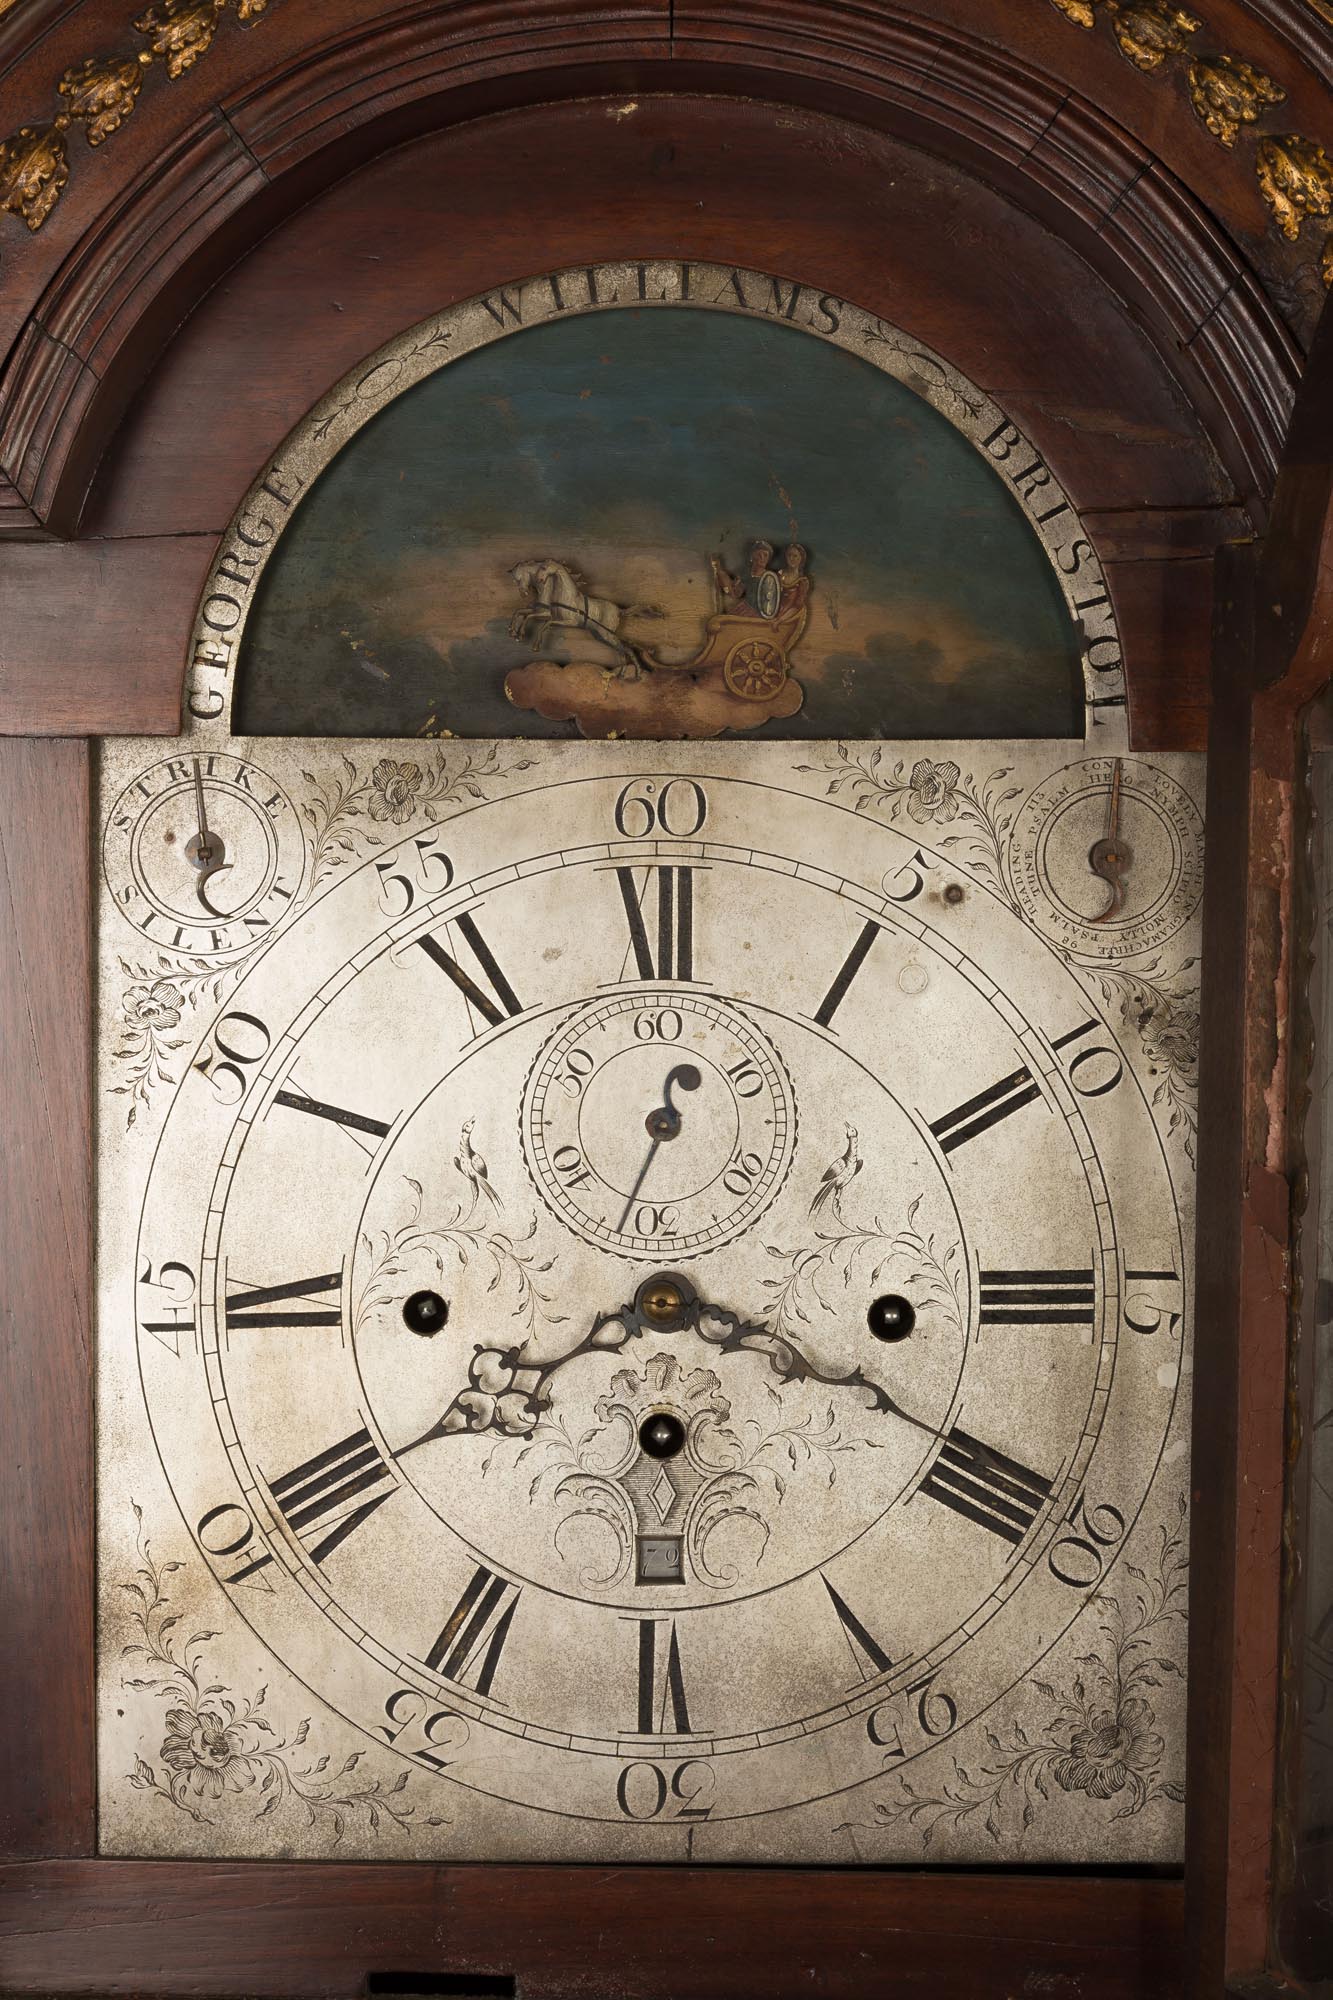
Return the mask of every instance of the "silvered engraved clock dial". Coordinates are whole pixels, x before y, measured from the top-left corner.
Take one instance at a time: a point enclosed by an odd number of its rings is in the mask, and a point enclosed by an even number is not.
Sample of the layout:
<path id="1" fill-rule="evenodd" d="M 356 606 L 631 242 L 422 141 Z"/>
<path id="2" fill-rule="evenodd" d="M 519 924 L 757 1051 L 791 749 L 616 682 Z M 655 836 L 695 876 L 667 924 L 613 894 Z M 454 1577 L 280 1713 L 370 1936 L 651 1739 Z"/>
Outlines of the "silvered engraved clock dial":
<path id="1" fill-rule="evenodd" d="M 371 1853 L 869 1861 L 1170 1859 L 1179 1852 L 1184 1585 L 1181 1533 L 1191 1254 L 1190 960 L 1197 951 L 1198 760 L 1124 759 L 1086 758 L 1082 745 L 535 745 L 330 747 L 266 741 L 261 759 L 307 839 L 289 910 L 244 958 L 139 956 L 114 885 L 103 913 L 104 1102 L 101 1183 L 104 1843 L 117 1851 Z M 107 751 L 102 790 L 112 828 L 145 760 L 132 744 Z M 236 823 L 232 867 L 258 874 L 268 832 Z M 1120 893 L 1118 952 L 1098 957 L 1099 912 Z"/>

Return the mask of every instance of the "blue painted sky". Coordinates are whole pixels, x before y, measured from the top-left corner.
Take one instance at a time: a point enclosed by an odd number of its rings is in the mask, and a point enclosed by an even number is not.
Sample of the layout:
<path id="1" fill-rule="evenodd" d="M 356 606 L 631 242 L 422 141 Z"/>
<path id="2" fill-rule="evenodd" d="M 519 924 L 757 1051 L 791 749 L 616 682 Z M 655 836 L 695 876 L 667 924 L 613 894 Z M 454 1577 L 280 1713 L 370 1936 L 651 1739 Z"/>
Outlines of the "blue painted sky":
<path id="1" fill-rule="evenodd" d="M 513 562 L 550 555 L 577 565 L 600 596 L 661 605 L 667 616 L 635 634 L 668 653 L 694 645 L 712 605 L 707 558 L 714 551 L 737 570 L 753 537 L 806 543 L 814 586 L 809 627 L 790 665 L 807 692 L 800 714 L 763 732 L 793 736 L 1082 733 L 1078 660 L 1071 624 L 1046 557 L 1001 477 L 931 406 L 876 368 L 795 328 L 718 312 L 662 307 L 568 318 L 512 335 L 445 367 L 381 413 L 343 451 L 305 497 L 261 584 L 244 655 L 237 727 L 261 733 L 413 734 L 429 722 L 463 733 L 566 733 L 570 726 L 515 712 L 502 698 L 504 672 L 533 658 L 506 630 L 519 601 L 507 573 Z M 601 657 L 583 641 L 552 657 Z"/>

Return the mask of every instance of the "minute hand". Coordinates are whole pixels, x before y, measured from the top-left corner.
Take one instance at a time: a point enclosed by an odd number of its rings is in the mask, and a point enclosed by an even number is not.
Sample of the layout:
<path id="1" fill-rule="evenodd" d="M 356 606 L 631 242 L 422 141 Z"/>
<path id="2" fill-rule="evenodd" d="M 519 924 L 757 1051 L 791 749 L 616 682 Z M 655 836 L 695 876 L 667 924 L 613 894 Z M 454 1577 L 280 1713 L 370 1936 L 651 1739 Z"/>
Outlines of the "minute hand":
<path id="1" fill-rule="evenodd" d="M 787 1338 L 717 1306 L 698 1300 L 692 1323 L 700 1337 L 723 1352 L 752 1352 L 764 1357 L 775 1374 L 783 1381 L 812 1380 L 831 1387 L 845 1387 L 866 1392 L 870 1407 L 880 1413 L 893 1415 L 931 1437 L 943 1440 L 947 1434 L 901 1407 L 881 1385 L 868 1378 L 859 1366 L 840 1374 L 820 1369 Z"/>

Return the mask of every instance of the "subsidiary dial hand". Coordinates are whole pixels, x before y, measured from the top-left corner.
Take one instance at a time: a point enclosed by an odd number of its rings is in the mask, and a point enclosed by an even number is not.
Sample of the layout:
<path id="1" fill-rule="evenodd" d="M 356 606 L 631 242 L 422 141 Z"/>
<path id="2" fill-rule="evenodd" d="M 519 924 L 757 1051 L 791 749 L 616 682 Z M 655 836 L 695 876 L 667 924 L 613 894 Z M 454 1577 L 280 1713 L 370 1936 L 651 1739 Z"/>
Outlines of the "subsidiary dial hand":
<path id="1" fill-rule="evenodd" d="M 1103 912 L 1089 920 L 1094 923 L 1107 923 L 1123 909 L 1126 896 L 1126 877 L 1133 860 L 1132 850 L 1119 833 L 1122 774 L 1122 760 L 1116 757 L 1109 796 L 1106 835 L 1094 843 L 1089 853 L 1089 864 L 1093 873 L 1109 885 L 1111 892 L 1110 902 Z"/>
<path id="2" fill-rule="evenodd" d="M 691 1092 L 699 1088 L 702 1080 L 701 1073 L 694 1064 L 678 1064 L 669 1071 L 663 1087 L 663 1103 L 648 1114 L 645 1123 L 651 1142 L 648 1152 L 616 1227 L 618 1232 L 624 1230 L 661 1144 L 676 1137 L 681 1130 L 681 1113 L 673 1102 L 672 1091 L 677 1085 L 682 1091 Z"/>
<path id="3" fill-rule="evenodd" d="M 185 847 L 186 857 L 199 872 L 196 891 L 199 902 L 209 915 L 222 919 L 227 915 L 215 907 L 207 893 L 207 884 L 216 875 L 230 868 L 231 864 L 226 860 L 224 844 L 220 836 L 210 830 L 207 819 L 204 787 L 199 758 L 192 759 L 198 826 L 197 833 L 190 838 Z"/>

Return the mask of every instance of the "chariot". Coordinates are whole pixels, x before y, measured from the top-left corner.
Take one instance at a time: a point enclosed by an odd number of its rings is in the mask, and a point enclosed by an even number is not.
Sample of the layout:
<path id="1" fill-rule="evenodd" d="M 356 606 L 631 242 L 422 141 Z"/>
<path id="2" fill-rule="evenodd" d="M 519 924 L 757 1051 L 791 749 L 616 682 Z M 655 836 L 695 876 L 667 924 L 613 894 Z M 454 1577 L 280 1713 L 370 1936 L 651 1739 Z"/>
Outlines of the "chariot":
<path id="1" fill-rule="evenodd" d="M 794 605 L 785 612 L 767 616 L 757 612 L 713 614 L 707 621 L 703 646 L 687 668 L 697 674 L 719 670 L 729 692 L 744 700 L 766 701 L 772 698 L 787 680 L 790 654 L 801 636 L 808 616 L 805 605 Z"/>

